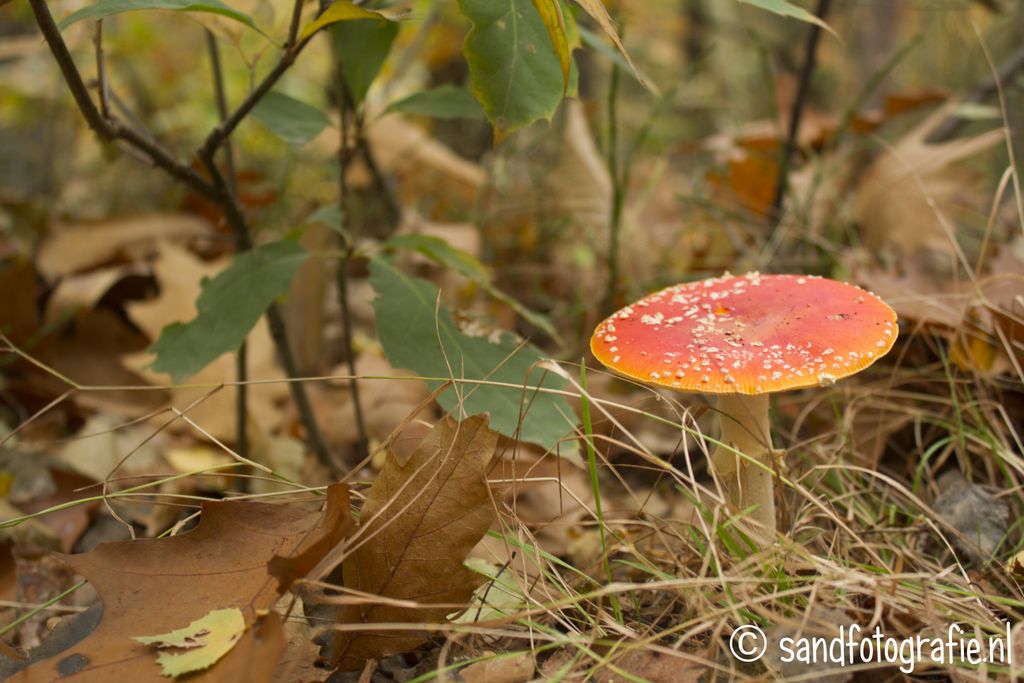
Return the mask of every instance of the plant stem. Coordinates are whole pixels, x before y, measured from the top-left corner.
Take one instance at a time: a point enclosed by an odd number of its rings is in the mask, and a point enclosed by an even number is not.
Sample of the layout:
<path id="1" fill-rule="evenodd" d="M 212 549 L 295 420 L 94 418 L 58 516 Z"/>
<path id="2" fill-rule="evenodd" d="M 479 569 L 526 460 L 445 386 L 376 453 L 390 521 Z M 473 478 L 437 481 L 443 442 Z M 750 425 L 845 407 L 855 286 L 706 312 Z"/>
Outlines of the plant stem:
<path id="1" fill-rule="evenodd" d="M 781 209 L 788 183 L 788 175 L 795 149 L 804 107 L 810 91 L 810 82 L 816 66 L 817 48 L 823 28 L 816 24 L 811 24 L 805 51 L 805 56 L 790 116 L 788 133 L 779 163 L 778 178 L 770 211 L 768 215 L 773 224 L 777 224 L 781 219 Z M 824 20 L 828 14 L 831 0 L 819 0 L 815 13 L 818 18 Z"/>
<path id="2" fill-rule="evenodd" d="M 154 164 L 176 179 L 210 200 L 216 201 L 216 189 L 191 168 L 175 159 L 171 153 L 149 137 L 139 133 L 115 119 L 105 117 L 97 108 L 88 91 L 52 16 L 45 0 L 29 0 L 38 25 L 86 122 L 104 142 L 122 140 L 141 152 Z"/>
<path id="3" fill-rule="evenodd" d="M 761 534 L 770 542 L 776 532 L 776 520 L 773 473 L 774 467 L 769 418 L 769 395 L 722 394 L 719 398 L 720 422 L 720 442 L 765 465 L 767 470 L 747 461 L 732 450 L 719 446 L 712 456 L 712 462 L 719 477 L 723 479 L 730 502 L 743 510 L 754 507 L 750 517 L 759 524 Z"/>
<path id="4" fill-rule="evenodd" d="M 94 37 L 94 44 L 96 60 L 97 76 L 97 87 L 99 95 L 100 105 L 100 112 L 104 118 L 110 118 L 109 107 L 109 91 L 107 79 L 103 46 L 103 20 L 99 18 L 96 22 Z"/>
<path id="5" fill-rule="evenodd" d="M 343 254 L 337 265 L 336 280 L 342 322 L 344 350 L 350 377 L 350 390 L 357 430 L 356 459 L 361 461 L 369 456 L 369 441 L 362 409 L 352 336 L 352 321 L 348 294 L 348 270 L 355 244 L 356 235 L 353 224 L 349 223 L 349 190 L 347 180 L 347 170 L 351 161 L 350 155 L 352 148 L 349 144 L 350 115 L 352 108 L 352 99 L 345 83 L 341 64 L 337 62 L 334 73 L 336 94 L 340 115 L 341 130 L 338 154 L 339 188 L 339 209 L 342 224 L 337 236 Z M 331 33 L 332 46 L 337 38 Z"/>
<path id="6" fill-rule="evenodd" d="M 236 352 L 236 436 L 235 451 L 243 457 L 248 457 L 247 424 L 247 344 L 244 339 Z M 206 30 L 206 41 L 211 63 L 211 67 L 214 83 L 214 93 L 219 116 L 222 122 L 228 116 L 227 101 L 219 50 L 215 37 L 210 30 Z M 231 141 L 228 139 L 223 142 L 224 160 L 227 173 L 226 187 L 235 202 L 237 200 L 236 172 Z M 236 253 L 241 253 L 247 250 L 243 240 L 236 234 L 235 245 Z"/>
<path id="7" fill-rule="evenodd" d="M 593 430 L 586 376 L 585 360 L 581 358 L 580 369 L 580 387 L 581 415 L 584 432 L 584 439 L 587 455 L 588 468 L 593 496 L 601 546 L 603 567 L 608 585 L 614 581 L 609 559 L 606 533 L 597 467 L 596 451 L 593 444 Z M 610 595 L 612 608 L 618 623 L 624 623 L 621 608 L 616 595 Z"/>
<path id="8" fill-rule="evenodd" d="M 608 133 L 606 154 L 609 174 L 612 185 L 612 199 L 609 220 L 609 240 L 607 260 L 608 279 L 602 309 L 603 314 L 613 310 L 618 289 L 619 269 L 619 247 L 625 190 L 618 157 L 618 126 L 617 105 L 620 80 L 620 68 L 613 62 L 611 68 L 608 96 L 606 109 Z M 624 26 L 619 32 L 624 33 Z"/>

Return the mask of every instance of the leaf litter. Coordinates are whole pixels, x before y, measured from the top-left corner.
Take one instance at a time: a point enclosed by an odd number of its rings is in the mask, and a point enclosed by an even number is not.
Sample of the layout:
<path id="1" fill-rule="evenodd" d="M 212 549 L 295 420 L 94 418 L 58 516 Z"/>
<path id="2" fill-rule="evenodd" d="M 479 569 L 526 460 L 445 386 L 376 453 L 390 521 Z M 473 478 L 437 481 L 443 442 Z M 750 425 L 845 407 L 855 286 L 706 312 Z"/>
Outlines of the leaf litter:
<path id="1" fill-rule="evenodd" d="M 211 610 L 236 608 L 242 611 L 248 630 L 215 668 L 197 675 L 196 680 L 226 680 L 269 681 L 285 645 L 281 619 L 276 613 L 267 613 L 293 579 L 316 561 L 315 554 L 325 552 L 347 534 L 351 525 L 346 487 L 339 484 L 328 489 L 325 508 L 321 513 L 299 502 L 285 505 L 239 501 L 212 501 L 204 504 L 198 526 L 190 532 L 164 539 L 149 539 L 103 544 L 88 553 L 61 557 L 96 588 L 102 602 L 103 616 L 95 630 L 65 651 L 29 666 L 10 680 L 27 681 L 50 680 L 71 667 L 78 680 L 161 680 L 160 668 L 149 649 L 132 638 L 174 630 L 206 616 Z M 268 569 L 275 560 L 279 576 L 290 575 L 285 583 Z"/>

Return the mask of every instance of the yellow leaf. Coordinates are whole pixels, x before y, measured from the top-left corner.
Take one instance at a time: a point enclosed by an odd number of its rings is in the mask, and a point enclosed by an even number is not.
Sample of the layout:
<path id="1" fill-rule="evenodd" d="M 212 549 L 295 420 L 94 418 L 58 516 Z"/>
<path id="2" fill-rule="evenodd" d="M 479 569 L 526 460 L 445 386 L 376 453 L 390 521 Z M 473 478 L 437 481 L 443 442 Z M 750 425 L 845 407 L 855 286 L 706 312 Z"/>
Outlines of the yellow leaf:
<path id="1" fill-rule="evenodd" d="M 616 31 L 615 27 L 609 14 L 601 0 L 576 0 L 586 13 L 593 18 L 612 41 L 629 65 L 638 81 L 647 89 L 656 92 L 652 84 L 648 83 L 632 61 Z"/>
<path id="2" fill-rule="evenodd" d="M 318 17 L 313 20 L 304 27 L 299 37 L 299 43 L 311 36 L 324 27 L 338 22 L 363 19 L 390 20 L 385 16 L 378 12 L 355 5 L 351 0 L 337 0 Z"/>
<path id="3" fill-rule="evenodd" d="M 570 76 L 571 57 L 565 21 L 559 0 L 531 0 L 544 24 L 550 37 L 552 45 L 559 60 L 562 72 L 564 89 L 568 88 Z"/>
<path id="4" fill-rule="evenodd" d="M 187 651 L 178 654 L 164 653 L 159 656 L 157 661 L 161 666 L 163 675 L 173 677 L 205 669 L 213 665 L 229 652 L 240 639 L 246 628 L 244 616 L 238 608 L 214 610 L 183 628 L 155 636 L 140 636 L 132 639 L 147 645 L 155 645 L 161 648 L 175 648 Z"/>

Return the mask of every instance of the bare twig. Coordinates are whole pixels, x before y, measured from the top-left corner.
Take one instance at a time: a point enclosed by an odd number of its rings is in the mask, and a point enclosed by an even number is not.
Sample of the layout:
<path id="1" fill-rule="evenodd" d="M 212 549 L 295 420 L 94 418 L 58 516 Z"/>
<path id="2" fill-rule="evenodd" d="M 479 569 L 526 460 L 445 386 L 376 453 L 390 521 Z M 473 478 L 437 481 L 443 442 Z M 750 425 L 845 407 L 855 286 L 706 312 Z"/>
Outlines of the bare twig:
<path id="1" fill-rule="evenodd" d="M 96 22 L 94 37 L 94 43 L 96 59 L 97 75 L 97 87 L 99 95 L 100 105 L 100 112 L 105 119 L 110 119 L 109 100 L 109 91 L 106 73 L 105 61 L 103 47 L 103 20 L 99 18 Z"/>
<path id="2" fill-rule="evenodd" d="M 105 141 L 122 140 L 144 153 L 153 164 L 208 199 L 217 201 L 217 191 L 204 179 L 188 166 L 176 160 L 172 154 L 158 143 L 128 127 L 115 119 L 104 117 L 93 102 L 79 72 L 44 0 L 29 0 L 37 22 L 76 102 L 88 125 Z"/>
<path id="3" fill-rule="evenodd" d="M 237 109 L 209 134 L 198 155 L 210 176 L 209 182 L 187 165 L 182 163 L 154 139 L 138 132 L 98 109 L 90 96 L 65 42 L 44 0 L 29 0 L 38 25 L 86 122 L 103 141 L 120 140 L 145 154 L 151 162 L 176 179 L 214 203 L 221 209 L 242 250 L 253 248 L 253 244 L 248 223 L 232 190 L 233 176 L 231 181 L 225 180 L 214 161 L 214 156 L 237 126 L 291 65 L 309 40 L 297 41 L 303 0 L 295 0 L 288 40 L 278 63 Z M 325 465 L 334 466 L 328 448 L 314 416 L 302 382 L 288 382 L 311 447 Z M 282 364 L 288 377 L 294 379 L 299 375 L 288 341 L 284 321 L 276 304 L 272 303 L 266 313 L 269 329 Z"/>
<path id="4" fill-rule="evenodd" d="M 353 236 L 347 240 L 344 229 L 338 232 L 338 238 L 343 254 L 337 266 L 336 277 L 338 296 L 342 317 L 343 337 L 346 359 L 350 375 L 350 390 L 353 403 L 357 432 L 356 456 L 360 460 L 366 458 L 369 452 L 369 442 L 363 415 L 356 370 L 351 328 L 352 322 L 348 296 L 348 268 L 354 248 L 354 234 L 349 225 L 349 235 Z M 350 114 L 352 107 L 352 98 L 344 80 L 341 64 L 337 64 L 334 73 L 336 93 L 340 115 L 341 130 L 338 155 L 339 171 L 339 208 L 343 224 L 349 220 L 349 196 L 346 170 L 350 164 L 352 148 L 349 144 Z"/>
<path id="5" fill-rule="evenodd" d="M 236 352 L 236 379 L 238 383 L 236 387 L 236 452 L 244 458 L 248 456 L 247 425 L 247 399 L 248 389 L 245 383 L 248 377 L 247 370 L 247 342 L 243 340 Z M 211 31 L 206 30 L 206 38 L 214 84 L 214 93 L 220 120 L 223 121 L 228 116 L 227 101 L 219 50 L 215 37 Z M 233 200 L 237 202 L 237 185 L 233 151 L 230 140 L 225 140 L 223 144 L 225 164 L 228 176 L 226 187 Z M 244 242 L 236 232 L 236 252 L 241 253 L 246 249 Z"/>
<path id="6" fill-rule="evenodd" d="M 781 209 L 788 183 L 788 175 L 796 145 L 803 110 L 810 91 L 810 82 L 816 66 L 817 48 L 823 28 L 818 24 L 811 24 L 806 45 L 804 62 L 801 71 L 798 87 L 791 110 L 788 133 L 779 163 L 778 178 L 771 208 L 768 215 L 772 223 L 778 223 L 781 217 Z M 818 18 L 824 20 L 828 14 L 831 0 L 819 0 L 815 13 Z"/>
<path id="7" fill-rule="evenodd" d="M 230 116 L 225 117 L 223 121 L 209 133 L 198 153 L 199 158 L 205 162 L 212 159 L 217 150 L 263 97 L 268 93 L 286 71 L 291 67 L 298 55 L 309 42 L 309 37 L 299 42 L 298 37 L 302 8 L 302 0 L 295 0 L 289 30 L 289 34 L 278 62 L 256 87 L 250 93 Z"/>
<path id="8" fill-rule="evenodd" d="M 609 241 L 607 257 L 608 278 L 601 313 L 605 314 L 613 310 L 618 289 L 619 269 L 619 244 L 626 189 L 623 184 L 623 175 L 621 171 L 618 153 L 619 138 L 617 109 L 620 78 L 620 67 L 613 61 L 611 67 L 611 71 L 606 108 L 607 122 L 607 145 L 606 154 L 608 171 L 612 186 L 612 199 L 609 218 Z M 620 29 L 620 35 L 624 35 L 624 25 Z"/>

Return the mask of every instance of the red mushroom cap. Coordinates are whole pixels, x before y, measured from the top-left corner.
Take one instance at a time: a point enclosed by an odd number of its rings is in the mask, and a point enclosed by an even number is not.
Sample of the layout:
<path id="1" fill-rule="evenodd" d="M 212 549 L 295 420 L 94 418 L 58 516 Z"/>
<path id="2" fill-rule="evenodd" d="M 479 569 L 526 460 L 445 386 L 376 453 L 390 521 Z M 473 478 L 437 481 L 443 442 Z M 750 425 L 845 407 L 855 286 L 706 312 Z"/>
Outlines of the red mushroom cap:
<path id="1" fill-rule="evenodd" d="M 890 350 L 897 336 L 896 313 L 876 295 L 852 285 L 820 277 L 750 273 L 744 276 L 725 276 L 672 286 L 647 296 L 613 314 L 598 326 L 591 340 L 591 351 L 600 362 L 626 377 L 679 390 L 712 393 L 761 394 L 832 383 L 864 369 Z"/>

